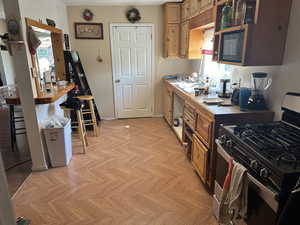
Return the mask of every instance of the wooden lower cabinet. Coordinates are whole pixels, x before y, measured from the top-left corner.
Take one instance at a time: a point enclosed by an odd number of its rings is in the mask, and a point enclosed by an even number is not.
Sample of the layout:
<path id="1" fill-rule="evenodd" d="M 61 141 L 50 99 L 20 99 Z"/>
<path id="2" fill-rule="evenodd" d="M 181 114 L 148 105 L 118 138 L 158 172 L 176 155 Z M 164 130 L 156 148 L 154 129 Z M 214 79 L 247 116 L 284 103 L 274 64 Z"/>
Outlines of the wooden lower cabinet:
<path id="1" fill-rule="evenodd" d="M 211 147 L 212 138 L 213 134 L 212 135 L 213 121 L 203 112 L 197 111 L 197 116 L 196 129 L 196 133 L 201 141 L 208 147 Z"/>
<path id="2" fill-rule="evenodd" d="M 173 95 L 172 91 L 165 87 L 163 90 L 164 91 L 163 96 L 163 104 L 164 117 L 169 125 L 172 126 L 173 116 Z"/>
<path id="3" fill-rule="evenodd" d="M 199 139 L 196 135 L 193 135 L 192 154 L 191 158 L 192 160 L 192 164 L 203 182 L 206 184 L 208 171 L 207 172 L 208 166 L 208 155 L 209 153 L 207 148 L 206 147 Z"/>

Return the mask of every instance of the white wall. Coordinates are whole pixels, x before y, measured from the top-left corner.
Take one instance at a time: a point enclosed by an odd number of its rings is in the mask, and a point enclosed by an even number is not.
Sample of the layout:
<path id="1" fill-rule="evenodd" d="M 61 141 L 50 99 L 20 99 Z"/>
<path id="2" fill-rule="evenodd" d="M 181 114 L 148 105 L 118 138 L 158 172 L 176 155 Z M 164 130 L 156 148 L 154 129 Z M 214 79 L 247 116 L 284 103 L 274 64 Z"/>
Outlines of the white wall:
<path id="1" fill-rule="evenodd" d="M 102 118 L 114 118 L 114 106 L 112 74 L 112 68 L 110 42 L 109 24 L 114 23 L 128 23 L 125 14 L 128 7 L 123 5 L 117 6 L 92 6 L 68 6 L 69 25 L 70 33 L 70 39 L 73 49 L 79 51 L 80 56 L 90 85 Z M 190 62 L 187 60 L 181 60 L 165 59 L 162 57 L 163 53 L 163 32 L 164 28 L 163 17 L 163 8 L 159 5 L 146 6 L 136 6 L 140 11 L 142 19 L 139 23 L 149 23 L 154 24 L 155 34 L 155 73 L 154 77 L 155 83 L 155 114 L 162 114 L 162 96 L 161 79 L 163 75 L 173 73 L 190 72 Z M 103 23 L 104 29 L 104 40 L 83 40 L 75 39 L 74 34 L 74 22 L 85 22 L 82 16 L 82 12 L 87 8 L 92 10 L 94 14 L 94 20 L 91 22 Z M 99 49 L 101 49 L 101 55 L 103 59 L 103 63 L 96 62 L 96 59 Z"/>
<path id="2" fill-rule="evenodd" d="M 16 74 L 16 79 L 19 90 L 24 114 L 28 140 L 30 148 L 33 165 L 33 170 L 43 170 L 48 168 L 47 166 L 45 148 L 42 138 L 41 127 L 41 122 L 50 115 L 56 113 L 56 109 L 61 115 L 61 110 L 58 110 L 57 102 L 53 104 L 36 106 L 33 99 L 36 93 L 34 83 L 30 73 L 30 68 L 32 64 L 31 59 L 26 42 L 26 46 L 22 48 L 13 48 L 13 54 L 14 66 Z M 4 0 L 7 19 L 11 17 L 18 19 L 19 18 L 22 24 L 23 34 L 23 38 L 26 38 L 25 16 L 36 20 L 42 19 L 44 23 L 46 18 L 52 19 L 56 21 L 57 27 L 63 29 L 64 33 L 68 33 L 68 25 L 66 11 L 66 6 L 59 0 L 38 0 L 40 1 L 32 0 Z"/>

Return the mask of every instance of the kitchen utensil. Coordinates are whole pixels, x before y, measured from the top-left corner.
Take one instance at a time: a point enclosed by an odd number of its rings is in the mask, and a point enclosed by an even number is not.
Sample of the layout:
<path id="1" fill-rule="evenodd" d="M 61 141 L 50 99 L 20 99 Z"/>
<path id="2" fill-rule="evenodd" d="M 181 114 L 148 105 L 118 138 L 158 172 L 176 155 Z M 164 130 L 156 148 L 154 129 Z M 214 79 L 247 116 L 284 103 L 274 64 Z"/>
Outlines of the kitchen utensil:
<path id="1" fill-rule="evenodd" d="M 220 82 L 220 93 L 217 95 L 221 98 L 230 98 L 231 95 L 228 90 L 229 85 L 231 80 L 229 79 L 221 79 Z"/>

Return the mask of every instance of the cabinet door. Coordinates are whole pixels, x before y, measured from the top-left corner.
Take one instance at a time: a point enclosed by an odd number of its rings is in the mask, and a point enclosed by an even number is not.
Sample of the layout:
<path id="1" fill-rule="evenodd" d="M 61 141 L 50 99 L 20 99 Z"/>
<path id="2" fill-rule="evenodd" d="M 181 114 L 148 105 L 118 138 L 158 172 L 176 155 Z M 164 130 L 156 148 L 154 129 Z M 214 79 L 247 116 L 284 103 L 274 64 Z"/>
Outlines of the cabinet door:
<path id="1" fill-rule="evenodd" d="M 191 18 L 196 16 L 198 15 L 200 11 L 201 3 L 202 0 L 190 0 L 190 16 Z"/>
<path id="2" fill-rule="evenodd" d="M 208 161 L 208 150 L 204 144 L 198 139 L 196 135 L 193 136 L 192 155 L 192 164 L 200 177 L 205 184 L 207 180 L 207 171 L 208 165 L 207 167 Z"/>
<path id="3" fill-rule="evenodd" d="M 181 19 L 180 13 L 181 9 L 180 4 L 176 3 L 175 4 L 173 3 L 168 3 L 170 4 L 166 4 L 166 22 L 169 23 L 180 23 L 180 17 Z"/>
<path id="4" fill-rule="evenodd" d="M 182 2 L 181 20 L 183 22 L 189 19 L 190 17 L 190 0 L 186 0 L 186 2 L 185 0 L 183 4 Z"/>
<path id="5" fill-rule="evenodd" d="M 188 21 L 181 23 L 181 32 L 180 36 L 181 34 L 180 43 L 180 56 L 183 58 L 187 58 L 188 56 L 188 50 L 189 44 L 188 46 L 189 36 L 189 21 Z"/>
<path id="6" fill-rule="evenodd" d="M 166 57 L 175 58 L 177 58 L 179 55 L 179 38 L 180 34 L 179 30 L 180 30 L 179 24 L 167 24 L 166 44 Z"/>
<path id="7" fill-rule="evenodd" d="M 200 12 L 201 12 L 213 6 L 213 0 L 201 0 L 200 8 Z"/>
<path id="8" fill-rule="evenodd" d="M 164 112 L 164 116 L 166 120 L 170 126 L 172 125 L 173 115 L 173 95 L 171 91 L 166 87 L 165 86 L 163 96 Z"/>
<path id="9" fill-rule="evenodd" d="M 207 115 L 205 115 L 205 113 L 201 111 L 197 111 L 197 119 L 196 128 L 196 132 L 199 137 L 207 147 L 210 147 L 211 144 L 212 130 L 213 123 Z"/>

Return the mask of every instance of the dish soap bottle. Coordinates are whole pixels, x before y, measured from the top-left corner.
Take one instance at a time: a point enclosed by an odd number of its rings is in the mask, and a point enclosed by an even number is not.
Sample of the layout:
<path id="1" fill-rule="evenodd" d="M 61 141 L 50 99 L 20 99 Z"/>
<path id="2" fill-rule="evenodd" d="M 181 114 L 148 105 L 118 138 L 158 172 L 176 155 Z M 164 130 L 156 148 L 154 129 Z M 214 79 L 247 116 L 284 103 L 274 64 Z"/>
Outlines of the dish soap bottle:
<path id="1" fill-rule="evenodd" d="M 221 25 L 220 28 L 221 30 L 226 28 L 231 27 L 232 13 L 232 7 L 229 3 L 229 1 L 227 1 L 222 9 Z"/>

